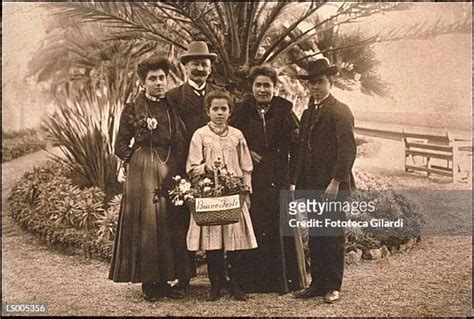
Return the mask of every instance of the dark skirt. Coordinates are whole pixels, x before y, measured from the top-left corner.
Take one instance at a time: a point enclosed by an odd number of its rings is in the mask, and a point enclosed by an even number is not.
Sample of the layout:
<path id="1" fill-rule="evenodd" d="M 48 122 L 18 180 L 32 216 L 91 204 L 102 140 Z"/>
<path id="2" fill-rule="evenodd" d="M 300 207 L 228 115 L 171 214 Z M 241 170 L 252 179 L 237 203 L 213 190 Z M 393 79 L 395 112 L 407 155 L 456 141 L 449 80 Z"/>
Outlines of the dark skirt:
<path id="1" fill-rule="evenodd" d="M 247 292 L 276 292 L 282 294 L 304 288 L 306 284 L 305 260 L 302 239 L 298 229 L 294 229 L 293 236 L 281 236 L 280 225 L 280 191 L 277 186 L 277 176 L 274 169 L 274 162 L 264 160 L 256 166 L 252 176 L 253 192 L 251 196 L 251 203 L 250 212 L 255 235 L 257 240 L 258 248 L 253 250 L 242 252 L 241 263 L 241 274 L 239 279 L 241 287 Z"/>
<path id="2" fill-rule="evenodd" d="M 186 250 L 186 235 L 189 222 L 189 217 L 184 210 L 176 207 L 171 203 L 167 194 L 169 189 L 174 184 L 172 179 L 178 172 L 176 163 L 173 153 L 165 164 L 161 160 L 166 159 L 167 152 L 162 150 L 160 158 L 156 152 L 152 155 L 151 148 L 139 148 L 134 153 L 129 163 L 119 216 L 109 277 L 114 282 L 164 282 L 177 279 L 188 280 L 196 275 L 193 254 Z M 160 188 L 159 202 L 153 204 L 153 194 L 156 188 Z"/>

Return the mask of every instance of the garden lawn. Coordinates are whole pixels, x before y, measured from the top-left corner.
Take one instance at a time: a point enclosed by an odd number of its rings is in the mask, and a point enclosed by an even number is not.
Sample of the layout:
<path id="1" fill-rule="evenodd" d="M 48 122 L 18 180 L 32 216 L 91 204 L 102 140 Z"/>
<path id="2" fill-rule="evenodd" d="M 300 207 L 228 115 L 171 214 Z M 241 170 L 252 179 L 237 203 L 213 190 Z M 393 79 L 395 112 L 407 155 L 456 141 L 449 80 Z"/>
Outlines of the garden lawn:
<path id="1" fill-rule="evenodd" d="M 182 300 L 161 300 L 155 303 L 146 302 L 141 298 L 140 284 L 118 284 L 106 279 L 108 274 L 108 264 L 78 256 L 70 256 L 46 247 L 35 237 L 25 232 L 7 216 L 7 212 L 3 209 L 2 216 L 3 238 L 2 247 L 3 253 L 2 302 L 24 302 L 47 303 L 49 315 L 73 315 L 94 316 L 101 315 L 124 316 L 163 316 L 167 315 L 194 316 L 456 316 L 471 316 L 472 296 L 472 247 L 471 236 L 424 237 L 421 243 L 408 252 L 391 256 L 387 259 L 371 262 L 366 261 L 346 268 L 341 301 L 332 305 L 323 304 L 321 299 L 306 300 L 296 300 L 290 294 L 282 296 L 275 294 L 251 294 L 249 302 L 245 303 L 235 301 L 226 296 L 214 303 L 203 301 L 210 286 L 202 268 L 199 276 L 191 282 L 189 294 Z M 450 189 L 454 186 L 464 189 L 465 185 L 454 185 L 405 173 L 386 163 L 389 142 L 383 141 L 380 151 L 376 155 L 358 160 L 357 167 L 370 173 L 396 177 L 397 184 L 405 188 L 428 185 L 441 189 Z M 40 152 L 2 165 L 3 171 L 2 198 L 5 205 L 11 187 L 25 171 L 46 160 L 45 152 Z M 423 202 L 423 213 L 432 216 L 438 205 L 438 201 Z M 464 205 L 455 205 L 452 210 L 462 210 Z"/>

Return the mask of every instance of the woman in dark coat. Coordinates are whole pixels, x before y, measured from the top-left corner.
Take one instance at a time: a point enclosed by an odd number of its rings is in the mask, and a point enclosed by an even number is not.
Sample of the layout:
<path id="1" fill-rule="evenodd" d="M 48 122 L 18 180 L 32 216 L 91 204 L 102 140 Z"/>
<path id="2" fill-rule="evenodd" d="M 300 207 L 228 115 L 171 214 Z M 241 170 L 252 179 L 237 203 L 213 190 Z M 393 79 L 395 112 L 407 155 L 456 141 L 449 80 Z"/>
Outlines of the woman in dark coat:
<path id="1" fill-rule="evenodd" d="M 243 289 L 248 292 L 277 292 L 281 294 L 300 289 L 306 284 L 303 246 L 300 235 L 296 233 L 291 236 L 283 236 L 280 232 L 280 190 L 288 190 L 290 170 L 289 157 L 296 150 L 298 121 L 292 110 L 292 103 L 285 99 L 274 95 L 274 91 L 277 80 L 276 70 L 268 66 L 259 66 L 252 69 L 249 76 L 252 84 L 253 96 L 237 106 L 231 118 L 231 124 L 242 131 L 247 142 L 253 159 L 254 169 L 252 176 L 253 193 L 251 199 L 250 213 L 258 245 L 257 249 L 243 253 L 242 262 L 246 270 L 241 275 Z"/>
<path id="2" fill-rule="evenodd" d="M 153 301 L 163 296 L 178 298 L 182 296 L 172 289 L 166 282 L 177 279 L 188 280 L 195 275 L 194 262 L 186 248 L 186 234 L 189 221 L 177 208 L 172 205 L 168 197 L 168 191 L 173 185 L 172 177 L 179 174 L 184 175 L 185 156 L 183 124 L 173 109 L 169 107 L 165 95 L 169 70 L 169 60 L 161 57 L 151 57 L 138 64 L 137 72 L 146 91 L 139 94 L 134 102 L 125 106 L 120 119 L 120 125 L 115 144 L 115 154 L 125 163 L 118 174 L 122 176 L 126 167 L 124 191 L 121 206 L 109 278 L 117 282 L 141 282 L 144 299 Z M 129 146 L 133 137 L 133 146 Z"/>

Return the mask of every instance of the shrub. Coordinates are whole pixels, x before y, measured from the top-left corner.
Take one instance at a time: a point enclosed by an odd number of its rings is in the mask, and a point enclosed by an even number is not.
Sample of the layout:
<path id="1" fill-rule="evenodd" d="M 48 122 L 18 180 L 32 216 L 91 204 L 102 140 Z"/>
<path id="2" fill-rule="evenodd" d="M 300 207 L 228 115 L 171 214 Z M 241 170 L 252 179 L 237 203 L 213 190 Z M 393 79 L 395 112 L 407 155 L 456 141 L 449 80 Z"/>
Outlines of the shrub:
<path id="1" fill-rule="evenodd" d="M 118 221 L 119 211 L 122 197 L 121 195 L 117 195 L 110 201 L 108 209 L 104 211 L 103 210 L 103 214 L 98 216 L 97 222 L 96 222 L 98 229 L 97 233 L 100 240 L 106 240 L 110 241 L 114 240 L 116 232 Z"/>
<path id="2" fill-rule="evenodd" d="M 55 160 L 62 163 L 71 169 L 85 181 L 87 187 L 97 187 L 109 194 L 114 194 L 120 190 L 120 186 L 116 180 L 117 168 L 117 159 L 114 154 L 114 148 L 115 138 L 118 130 L 120 115 L 124 103 L 131 94 L 130 90 L 129 79 L 127 72 L 121 72 L 118 67 L 112 67 L 114 72 L 99 72 L 92 74 L 88 82 L 81 86 L 73 86 L 69 89 L 62 90 L 55 95 L 56 112 L 45 119 L 43 126 L 47 133 L 47 137 L 54 145 L 58 145 L 63 153 L 64 157 L 56 156 Z"/>
<path id="3" fill-rule="evenodd" d="M 36 168 L 31 172 L 26 173 L 21 181 L 13 187 L 11 196 L 8 200 L 10 207 L 10 215 L 23 227 L 42 237 L 47 243 L 70 249 L 71 247 L 85 251 L 88 255 L 93 254 L 102 259 L 107 259 L 111 257 L 113 242 L 113 235 L 106 238 L 101 238 L 97 223 L 104 214 L 104 192 L 97 188 L 88 188 L 80 189 L 71 183 L 67 176 L 72 171 L 68 168 L 58 163 L 48 162 L 45 167 Z M 118 207 L 116 198 L 108 206 L 111 214 Z"/>
<path id="4" fill-rule="evenodd" d="M 10 131 L 2 132 L 2 162 L 6 162 L 24 155 L 38 151 L 46 148 L 46 142 L 44 139 L 44 133 L 38 129 L 24 129 L 26 130 L 14 131 Z"/>
<path id="5" fill-rule="evenodd" d="M 396 247 L 412 238 L 419 238 L 421 231 L 420 226 L 423 221 L 423 217 L 419 212 L 419 207 L 402 195 L 390 189 L 390 184 L 378 182 L 372 175 L 361 173 L 357 174 L 358 184 L 358 189 L 352 194 L 350 199 L 354 201 L 365 202 L 372 201 L 376 203 L 376 210 L 373 212 L 366 212 L 353 215 L 349 213 L 348 218 L 358 221 L 369 221 L 373 218 L 391 220 L 403 219 L 404 224 L 402 229 L 398 229 L 378 227 L 366 227 L 362 228 L 354 227 L 350 227 L 346 228 L 346 235 L 349 249 L 353 246 L 359 245 L 368 248 L 379 248 L 384 245 L 391 249 Z"/>
<path id="6" fill-rule="evenodd" d="M 396 250 L 400 245 L 405 243 L 412 239 L 420 239 L 420 226 L 423 221 L 422 215 L 419 212 L 419 207 L 402 195 L 392 190 L 388 181 L 384 181 L 379 178 L 366 173 L 356 173 L 356 180 L 358 189 L 351 194 L 350 200 L 362 202 L 374 201 L 376 204 L 376 210 L 371 213 L 361 213 L 353 216 L 349 211 L 346 215 L 347 219 L 355 221 L 369 221 L 374 218 L 384 218 L 388 220 L 395 220 L 402 217 L 404 221 L 403 230 L 399 231 L 395 231 L 390 228 L 360 227 L 345 227 L 346 243 L 346 252 L 356 249 L 367 250 L 367 249 L 380 248 L 384 245 L 390 250 Z M 308 241 L 308 229 L 302 227 L 301 232 L 303 240 L 306 264 L 310 264 Z"/>
<path id="7" fill-rule="evenodd" d="M 43 212 L 43 214 L 47 216 L 57 224 L 63 224 L 67 226 L 74 226 L 76 217 L 79 213 L 79 206 L 76 200 L 81 191 L 76 187 L 70 184 L 65 184 L 51 190 L 51 196 L 48 200 L 48 193 L 42 193 L 38 201 L 39 206 Z M 49 190 L 49 186 L 44 188 Z"/>
<path id="8" fill-rule="evenodd" d="M 103 207 L 104 203 L 105 195 L 101 190 L 96 187 L 91 187 L 93 188 L 88 188 L 81 191 L 79 197 L 77 198 L 78 212 L 76 219 L 78 223 L 78 227 L 86 231 L 95 229 L 95 223 L 100 215 L 104 211 Z"/>

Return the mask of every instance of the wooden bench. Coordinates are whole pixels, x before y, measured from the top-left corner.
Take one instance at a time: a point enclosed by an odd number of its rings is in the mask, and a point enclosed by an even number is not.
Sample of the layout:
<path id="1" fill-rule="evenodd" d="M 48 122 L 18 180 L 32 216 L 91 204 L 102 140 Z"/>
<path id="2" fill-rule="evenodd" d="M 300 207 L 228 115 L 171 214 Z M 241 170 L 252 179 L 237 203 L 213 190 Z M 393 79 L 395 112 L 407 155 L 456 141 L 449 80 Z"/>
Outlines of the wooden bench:
<path id="1" fill-rule="evenodd" d="M 455 139 L 448 131 L 444 136 L 410 133 L 402 132 L 405 149 L 405 171 L 422 171 L 427 173 L 427 176 L 434 174 L 452 177 L 452 182 L 463 181 L 468 181 L 469 177 L 469 170 L 464 172 L 461 168 L 460 161 L 462 156 L 472 156 L 472 142 L 468 140 Z"/>

